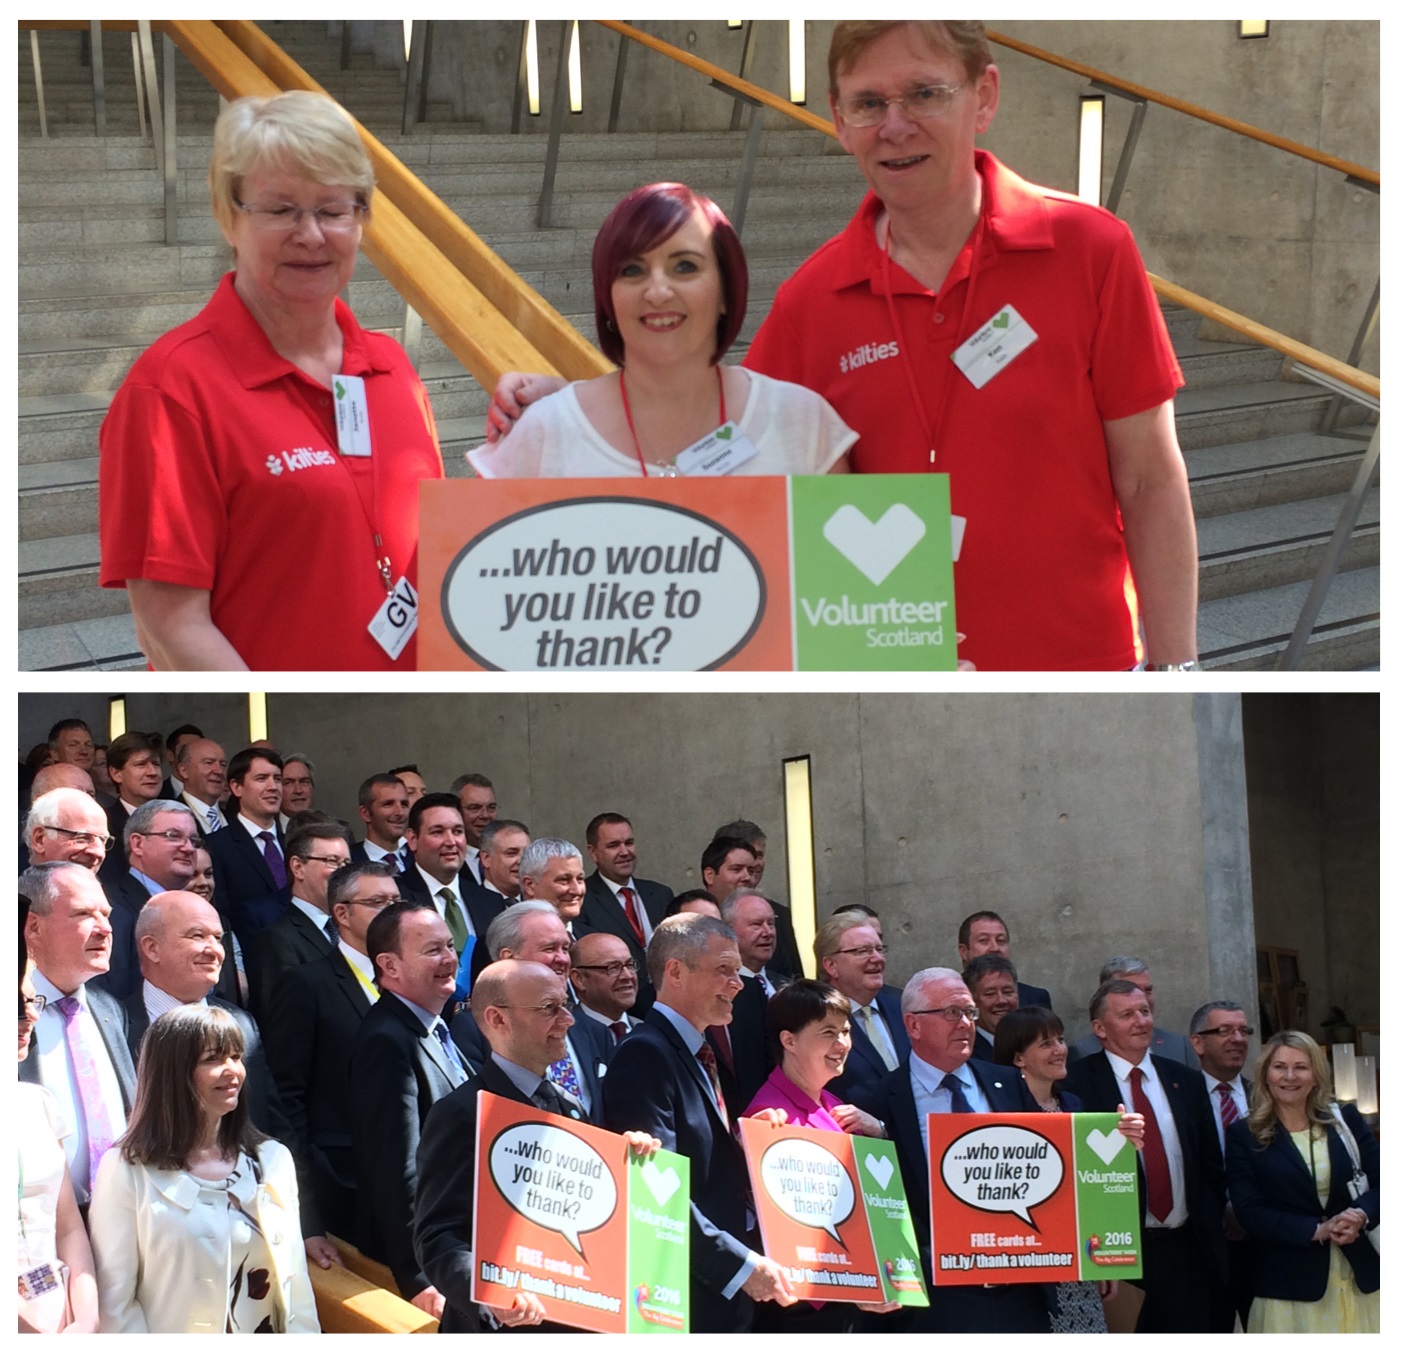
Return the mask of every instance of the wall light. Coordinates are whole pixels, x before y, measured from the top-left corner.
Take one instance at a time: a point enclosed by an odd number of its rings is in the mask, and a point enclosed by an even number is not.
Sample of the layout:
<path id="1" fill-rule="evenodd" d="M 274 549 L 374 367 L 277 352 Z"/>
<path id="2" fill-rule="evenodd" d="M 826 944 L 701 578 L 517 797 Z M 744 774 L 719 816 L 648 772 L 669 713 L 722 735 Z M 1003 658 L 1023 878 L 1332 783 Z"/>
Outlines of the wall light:
<path id="1" fill-rule="evenodd" d="M 805 20 L 789 20 L 789 61 L 790 101 L 799 105 L 806 104 L 806 94 Z"/>
<path id="2" fill-rule="evenodd" d="M 1269 21 L 1239 21 L 1239 37 L 1244 38 L 1267 38 L 1269 34 Z"/>
<path id="3" fill-rule="evenodd" d="M 413 22 L 409 20 L 402 21 L 403 35 L 404 58 L 407 65 L 410 58 Z"/>
<path id="4" fill-rule="evenodd" d="M 1340 1101 L 1356 1101 L 1358 1093 L 1358 1080 L 1356 1064 L 1355 1047 L 1353 1043 L 1341 1042 L 1331 1045 L 1335 1097 Z"/>
<path id="5" fill-rule="evenodd" d="M 732 30 L 741 28 L 744 21 L 738 20 L 728 20 L 727 23 L 727 28 Z"/>
<path id="6" fill-rule="evenodd" d="M 1080 95 L 1078 166 L 1078 195 L 1082 200 L 1100 206 L 1102 189 L 1105 98 L 1098 94 Z"/>
<path id="7" fill-rule="evenodd" d="M 526 68 L 528 111 L 531 116 L 540 116 L 540 80 L 538 47 L 537 24 L 535 20 L 528 20 L 527 25 L 526 48 Z"/>
<path id="8" fill-rule="evenodd" d="M 786 847 L 789 902 L 795 936 L 806 976 L 814 978 L 815 972 L 812 951 L 817 928 L 814 849 L 812 814 L 810 755 L 783 759 Z"/>
<path id="9" fill-rule="evenodd" d="M 1379 1114 L 1379 1103 L 1377 1073 L 1377 1057 L 1370 1055 L 1358 1055 L 1356 1061 L 1358 1090 L 1357 1095 L 1357 1108 L 1361 1114 L 1374 1115 Z"/>
<path id="10" fill-rule="evenodd" d="M 266 693 L 248 693 L 248 714 L 249 742 L 253 743 L 268 738 L 268 723 Z"/>
<path id="11" fill-rule="evenodd" d="M 114 696 L 109 698 L 108 735 L 109 742 L 126 732 L 127 727 L 126 716 L 126 705 L 124 696 Z"/>
<path id="12" fill-rule="evenodd" d="M 572 24 L 568 62 L 570 112 L 576 114 L 582 113 L 582 84 L 579 27 L 576 19 Z"/>

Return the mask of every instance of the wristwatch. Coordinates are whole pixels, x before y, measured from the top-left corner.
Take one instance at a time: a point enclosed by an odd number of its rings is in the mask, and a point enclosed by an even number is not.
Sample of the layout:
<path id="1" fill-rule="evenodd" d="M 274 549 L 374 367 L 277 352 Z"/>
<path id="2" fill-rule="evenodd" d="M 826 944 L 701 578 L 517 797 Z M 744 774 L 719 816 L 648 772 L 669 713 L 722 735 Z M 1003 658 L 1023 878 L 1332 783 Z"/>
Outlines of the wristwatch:
<path id="1" fill-rule="evenodd" d="M 1154 672 L 1197 672 L 1201 669 L 1196 659 L 1184 662 L 1156 664 L 1148 663 L 1144 666 L 1145 671 Z"/>

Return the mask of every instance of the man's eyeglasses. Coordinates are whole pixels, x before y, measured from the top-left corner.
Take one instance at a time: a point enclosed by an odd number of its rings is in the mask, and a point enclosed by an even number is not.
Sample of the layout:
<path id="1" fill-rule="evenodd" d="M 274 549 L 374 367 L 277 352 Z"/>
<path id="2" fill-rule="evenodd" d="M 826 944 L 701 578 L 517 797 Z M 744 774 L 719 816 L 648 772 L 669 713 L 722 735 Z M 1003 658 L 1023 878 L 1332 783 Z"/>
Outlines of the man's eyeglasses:
<path id="1" fill-rule="evenodd" d="M 567 1002 L 562 1001 L 553 1001 L 537 1006 L 517 1007 L 509 1005 L 501 1005 L 507 1010 L 523 1012 L 532 1012 L 547 1020 L 553 1020 L 569 1010 Z"/>
<path id="2" fill-rule="evenodd" d="M 585 965 L 573 964 L 572 969 L 593 972 L 603 972 L 607 978 L 615 978 L 625 970 L 635 972 L 637 968 L 637 963 L 633 958 L 620 961 L 615 961 L 602 965 Z"/>
<path id="3" fill-rule="evenodd" d="M 975 1006 L 948 1006 L 946 1007 L 912 1011 L 909 1015 L 937 1015 L 953 1025 L 965 1020 L 975 1024 L 979 1018 L 979 1009 Z"/>
<path id="4" fill-rule="evenodd" d="M 58 826 L 40 826 L 47 830 L 73 839 L 79 846 L 84 847 L 96 844 L 106 851 L 110 852 L 114 844 L 115 840 L 113 836 L 82 831 L 76 831 Z"/>
<path id="5" fill-rule="evenodd" d="M 872 94 L 863 94 L 839 101 L 838 108 L 845 122 L 850 126 L 863 128 L 877 126 L 885 121 L 889 106 L 898 104 L 907 117 L 916 120 L 926 120 L 939 117 L 948 111 L 955 95 L 966 85 L 952 86 L 934 84 L 916 87 L 901 97 L 885 98 Z"/>
<path id="6" fill-rule="evenodd" d="M 23 1018 L 30 1013 L 36 1018 L 41 1014 L 47 1005 L 48 999 L 43 995 L 26 996 L 21 993 L 19 1016 Z"/>
<path id="7" fill-rule="evenodd" d="M 1255 1033 L 1255 1028 L 1250 1026 L 1223 1026 L 1214 1028 L 1201 1030 L 1195 1033 L 1202 1036 L 1213 1036 L 1225 1038 L 1233 1038 L 1250 1039 Z"/>
<path id="8" fill-rule="evenodd" d="M 145 837 L 160 838 L 175 846 L 183 845 L 193 847 L 199 847 L 201 841 L 198 836 L 174 829 L 159 831 L 132 831 Z"/>
<path id="9" fill-rule="evenodd" d="M 873 955 L 885 956 L 887 950 L 886 946 L 881 944 L 863 946 L 855 948 L 839 948 L 836 954 L 848 954 L 865 959 Z"/>
<path id="10" fill-rule="evenodd" d="M 349 857 L 309 855 L 302 858 L 303 861 L 316 862 L 329 867 L 333 872 L 351 864 Z"/>

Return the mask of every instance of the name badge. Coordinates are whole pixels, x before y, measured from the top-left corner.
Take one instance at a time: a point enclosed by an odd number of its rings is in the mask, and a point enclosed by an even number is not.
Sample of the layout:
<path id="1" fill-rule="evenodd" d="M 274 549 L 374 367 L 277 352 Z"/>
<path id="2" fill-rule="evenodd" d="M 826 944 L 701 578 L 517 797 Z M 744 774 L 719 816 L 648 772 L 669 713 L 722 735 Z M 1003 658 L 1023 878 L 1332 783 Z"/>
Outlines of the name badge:
<path id="1" fill-rule="evenodd" d="M 737 429 L 733 422 L 728 421 L 716 430 L 682 451 L 675 457 L 675 466 L 680 474 L 686 476 L 724 476 L 758 456 L 757 447 Z"/>
<path id="2" fill-rule="evenodd" d="M 967 518 L 951 514 L 950 518 L 951 528 L 951 560 L 957 563 L 959 559 L 967 523 Z"/>
<path id="3" fill-rule="evenodd" d="M 1038 335 L 1009 304 L 956 350 L 952 358 L 960 370 L 976 388 L 981 389 L 1011 361 L 1038 340 Z"/>
<path id="4" fill-rule="evenodd" d="M 397 659 L 416 630 L 418 623 L 418 597 L 414 587 L 402 575 L 369 625 L 368 632 L 392 660 Z"/>
<path id="5" fill-rule="evenodd" d="M 371 453 L 371 441 L 364 379 L 337 373 L 332 379 L 337 425 L 338 447 L 344 457 L 369 457 Z"/>

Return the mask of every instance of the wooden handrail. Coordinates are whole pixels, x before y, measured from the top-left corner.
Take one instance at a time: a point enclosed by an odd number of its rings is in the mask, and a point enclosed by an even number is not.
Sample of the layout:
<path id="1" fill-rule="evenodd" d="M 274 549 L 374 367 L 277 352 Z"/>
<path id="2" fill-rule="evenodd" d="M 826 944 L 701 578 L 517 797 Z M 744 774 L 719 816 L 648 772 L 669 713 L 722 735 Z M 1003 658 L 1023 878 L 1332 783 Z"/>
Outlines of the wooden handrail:
<path id="1" fill-rule="evenodd" d="M 614 31 L 680 63 L 788 117 L 806 127 L 836 138 L 833 123 L 707 61 L 621 21 L 594 21 Z"/>
<path id="2" fill-rule="evenodd" d="M 1124 92 L 1134 97 L 1158 104 L 1324 166 L 1359 180 L 1380 187 L 1380 172 L 1334 156 L 1183 100 L 1119 78 L 1075 60 L 1057 55 L 997 32 L 989 31 L 986 36 L 991 41 L 1023 54 Z"/>
<path id="3" fill-rule="evenodd" d="M 1380 400 L 1381 389 L 1379 377 L 1371 375 L 1186 289 L 1149 273 L 1149 279 L 1156 293 L 1162 298 L 1191 310 L 1280 353 L 1301 364 L 1316 370 L 1349 387 Z"/>
<path id="4" fill-rule="evenodd" d="M 329 1270 L 309 1261 L 309 1273 L 322 1333 L 437 1333 L 439 1326 L 438 1320 L 392 1292 L 365 1279 L 348 1267 L 332 1265 Z"/>

